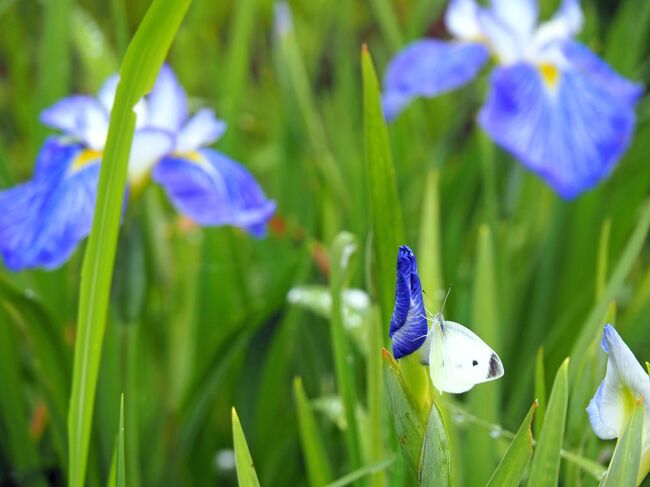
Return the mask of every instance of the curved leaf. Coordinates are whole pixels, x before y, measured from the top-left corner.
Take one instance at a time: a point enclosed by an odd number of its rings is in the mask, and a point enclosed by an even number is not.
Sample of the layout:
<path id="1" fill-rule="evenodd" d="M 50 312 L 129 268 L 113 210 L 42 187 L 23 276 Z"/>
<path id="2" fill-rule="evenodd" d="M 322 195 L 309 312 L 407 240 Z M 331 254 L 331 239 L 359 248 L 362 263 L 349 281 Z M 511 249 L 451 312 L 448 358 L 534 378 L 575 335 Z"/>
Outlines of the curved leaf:
<path id="1" fill-rule="evenodd" d="M 431 407 L 426 428 L 418 472 L 419 477 L 419 485 L 425 487 L 441 487 L 453 485 L 451 451 L 449 437 L 442 413 L 434 400 Z"/>
<path id="2" fill-rule="evenodd" d="M 419 410 L 415 407 L 415 402 L 406 387 L 397 363 L 386 349 L 382 349 L 383 375 L 386 393 L 395 431 L 407 468 L 411 473 L 414 479 L 419 478 L 419 463 L 425 432 L 425 426 L 420 418 Z"/>

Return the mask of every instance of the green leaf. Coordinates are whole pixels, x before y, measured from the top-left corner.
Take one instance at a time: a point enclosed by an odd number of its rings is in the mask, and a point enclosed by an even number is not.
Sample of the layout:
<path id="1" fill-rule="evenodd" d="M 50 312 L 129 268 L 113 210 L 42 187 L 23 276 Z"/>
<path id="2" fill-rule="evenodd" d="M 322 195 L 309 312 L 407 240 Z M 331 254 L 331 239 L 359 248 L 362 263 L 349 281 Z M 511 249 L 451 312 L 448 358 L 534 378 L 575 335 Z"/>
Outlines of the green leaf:
<path id="1" fill-rule="evenodd" d="M 259 487 L 259 483 L 245 436 L 235 409 L 233 406 L 232 411 L 232 422 L 233 438 L 238 484 L 241 487 Z"/>
<path id="2" fill-rule="evenodd" d="M 647 48 L 648 32 L 648 26 L 650 22 L 650 3 L 637 0 L 628 0 L 624 2 L 617 2 L 618 7 L 614 18 L 608 30 L 605 54 L 605 59 L 610 62 L 613 68 L 622 75 L 635 78 L 638 74 L 637 72 Z"/>
<path id="3" fill-rule="evenodd" d="M 449 437 L 442 413 L 439 408 L 435 400 L 431 407 L 426 427 L 418 471 L 419 485 L 425 487 L 441 487 L 453 485 L 451 451 Z"/>
<path id="4" fill-rule="evenodd" d="M 538 487 L 555 487 L 558 483 L 561 455 L 565 426 L 568 401 L 568 372 L 569 360 L 567 357 L 557 372 L 548 403 L 545 419 L 532 461 L 528 485 Z"/>
<path id="5" fill-rule="evenodd" d="M 121 394 L 120 399 L 120 413 L 118 429 L 115 445 L 112 456 L 111 463 L 107 485 L 109 487 L 123 487 L 126 485 L 125 464 L 124 431 L 124 394 Z"/>
<path id="6" fill-rule="evenodd" d="M 86 84 L 90 89 L 95 90 L 110 76 L 115 72 L 118 66 L 115 55 L 95 18 L 80 6 L 76 4 L 71 16 L 72 29 L 70 33 L 72 42 L 79 60 L 79 66 Z"/>
<path id="7" fill-rule="evenodd" d="M 387 129 L 382 109 L 379 85 L 369 52 L 364 45 L 361 55 L 363 80 L 365 159 L 366 185 L 368 189 L 372 254 L 376 264 L 370 268 L 377 270 L 374 276 L 375 287 L 371 285 L 379 299 L 381 323 L 388 324 L 392 313 L 395 293 L 395 262 L 399 246 L 405 243 L 403 222 L 395 172 L 393 164 Z M 426 370 L 413 355 L 401 360 L 403 374 L 420 410 L 426 415 L 431 403 L 428 378 Z"/>
<path id="8" fill-rule="evenodd" d="M 0 427 L 2 431 L 2 438 L 0 444 L 5 448 L 7 453 L 6 458 L 17 472 L 20 475 L 37 468 L 39 464 L 39 460 L 37 451 L 29 433 L 29 421 L 26 411 L 28 410 L 23 391 L 24 381 L 21 375 L 21 362 L 14 329 L 11 325 L 4 308 L 0 301 L 0 384 L 2 384 L 2 392 L 0 396 Z M 42 485 L 42 480 L 39 473 L 36 485 Z"/>
<path id="9" fill-rule="evenodd" d="M 364 477 L 384 471 L 389 466 L 395 462 L 395 458 L 391 457 L 368 465 L 349 473 L 333 482 L 325 486 L 328 487 L 343 487 L 352 483 Z"/>
<path id="10" fill-rule="evenodd" d="M 638 479 L 641 455 L 644 414 L 644 406 L 642 402 L 636 402 L 632 415 L 621 438 L 617 442 L 616 446 L 604 483 L 605 487 L 635 487 Z"/>
<path id="11" fill-rule="evenodd" d="M 489 226 L 483 223 L 479 228 L 474 275 L 475 279 L 473 292 L 472 327 L 477 334 L 498 351 L 502 351 L 500 331 L 502 323 L 500 319 L 498 306 L 499 298 L 493 235 Z M 470 428 L 464 450 L 464 458 L 472 463 L 473 467 L 465 472 L 465 480 L 468 485 L 484 485 L 494 470 L 498 462 L 498 453 L 493 446 L 493 439 L 477 428 Z M 468 394 L 470 410 L 485 420 L 496 424 L 500 424 L 499 409 L 499 401 L 501 380 L 485 385 L 474 387 Z"/>
<path id="12" fill-rule="evenodd" d="M 538 407 L 538 401 L 535 401 L 520 426 L 508 449 L 488 482 L 487 487 L 514 486 L 519 485 L 524 475 L 533 453 L 533 439 L 531 429 L 531 423 L 536 410 Z"/>
<path id="13" fill-rule="evenodd" d="M 429 305 L 431 310 L 440 310 L 444 295 L 442 271 L 441 244 L 441 228 L 439 194 L 439 181 L 440 177 L 438 171 L 430 170 L 427 175 L 422 205 L 417 257 L 418 261 L 418 268 L 424 294 L 425 304 Z"/>
<path id="14" fill-rule="evenodd" d="M 133 108 L 139 99 L 151 89 L 173 39 L 190 4 L 190 0 L 155 0 L 151 5 L 128 48 L 121 67 L 121 80 L 117 88 L 99 177 L 96 209 L 82 270 L 77 333 L 74 358 L 72 390 L 68 415 L 69 455 L 69 486 L 80 487 L 85 485 L 87 460 L 98 373 L 107 315 L 109 297 L 125 188 L 129 155 L 135 124 L 135 115 Z"/>
<path id="15" fill-rule="evenodd" d="M 24 333 L 31 349 L 30 357 L 33 359 L 37 377 L 48 408 L 48 413 L 53 442 L 58 457 L 63 461 L 66 455 L 66 433 L 65 416 L 69 398 L 71 364 L 68 358 L 69 349 L 64 342 L 57 324 L 39 299 L 30 293 L 24 292 L 0 276 L 0 307 L 6 306 L 10 320 L 15 322 Z"/>
<path id="16" fill-rule="evenodd" d="M 372 233 L 372 242 L 377 272 L 375 279 L 379 295 L 382 323 L 388 323 L 394 303 L 395 284 L 394 279 L 396 257 L 399 245 L 405 243 L 402 215 L 397 189 L 396 177 L 394 169 L 386 124 L 381 106 L 380 89 L 370 54 L 364 46 L 361 56 L 363 83 L 365 154 L 366 177 L 369 194 L 370 226 Z"/>
<path id="17" fill-rule="evenodd" d="M 301 444 L 307 470 L 310 485 L 315 486 L 321 486 L 330 482 L 332 478 L 331 467 L 328 458 L 326 449 L 320 432 L 304 390 L 301 379 L 296 377 L 293 384 L 294 396 L 298 417 Z"/>
<path id="18" fill-rule="evenodd" d="M 120 400 L 120 414 L 118 435 L 117 444 L 117 470 L 116 487 L 125 487 L 126 483 L 125 466 L 125 447 L 124 432 L 125 434 L 124 425 L 124 394 L 122 394 Z"/>
<path id="19" fill-rule="evenodd" d="M 383 348 L 382 353 L 384 385 L 397 439 L 401 448 L 402 454 L 406 462 L 406 467 L 411 472 L 413 480 L 419 478 L 419 471 L 420 459 L 425 432 L 425 425 L 420 418 L 420 412 L 416 407 L 414 399 L 408 391 L 398 365 L 387 350 Z"/>
<path id="20" fill-rule="evenodd" d="M 580 333 L 573 345 L 571 355 L 575 359 L 579 359 L 588 348 L 594 336 L 600 333 L 599 329 L 602 325 L 601 319 L 605 314 L 612 301 L 622 288 L 626 277 L 634 263 L 642 248 L 650 228 L 650 201 L 647 201 L 640 209 L 636 225 L 609 279 L 601 297 L 595 304 L 582 325 Z M 573 367 L 570 376 L 571 384 L 575 381 L 577 370 Z"/>
<path id="21" fill-rule="evenodd" d="M 356 415 L 357 405 L 357 396 L 354 384 L 355 368 L 349 349 L 349 344 L 345 332 L 343 321 L 343 290 L 349 275 L 349 268 L 350 260 L 357 249 L 358 245 L 353 235 L 342 231 L 335 239 L 332 245 L 330 261 L 331 265 L 330 287 L 332 298 L 332 318 L 330 322 L 330 330 L 338 390 L 342 400 L 347 423 L 346 440 L 350 463 L 353 468 L 359 468 L 362 463 L 360 440 Z"/>
<path id="22" fill-rule="evenodd" d="M 546 392 L 546 382 L 544 362 L 544 350 L 542 346 L 538 350 L 536 358 L 535 377 L 534 388 L 538 406 L 536 415 L 534 428 L 536 437 L 539 437 L 543 424 L 546 408 L 547 399 Z"/>
<path id="23" fill-rule="evenodd" d="M 565 450 L 561 450 L 561 455 L 563 459 L 572 464 L 591 476 L 599 482 L 603 479 L 606 473 L 606 469 L 599 463 L 595 461 L 572 452 Z"/>
<path id="24" fill-rule="evenodd" d="M 385 417 L 385 403 L 383 390 L 383 375 L 381 357 L 381 352 L 384 334 L 383 328 L 378 307 L 373 305 L 370 315 L 368 330 L 369 351 L 367 361 L 366 373 L 367 381 L 367 405 L 369 425 L 368 439 L 369 443 L 367 461 L 379 461 L 384 457 Z M 376 487 L 382 487 L 386 485 L 386 474 L 380 470 L 374 473 L 371 478 L 371 486 Z"/>
<path id="25" fill-rule="evenodd" d="M 384 39 L 386 39 L 392 51 L 397 51 L 403 46 L 402 36 L 398 22 L 398 17 L 393 10 L 391 1 L 387 0 L 371 0 L 371 3 L 378 21 Z"/>

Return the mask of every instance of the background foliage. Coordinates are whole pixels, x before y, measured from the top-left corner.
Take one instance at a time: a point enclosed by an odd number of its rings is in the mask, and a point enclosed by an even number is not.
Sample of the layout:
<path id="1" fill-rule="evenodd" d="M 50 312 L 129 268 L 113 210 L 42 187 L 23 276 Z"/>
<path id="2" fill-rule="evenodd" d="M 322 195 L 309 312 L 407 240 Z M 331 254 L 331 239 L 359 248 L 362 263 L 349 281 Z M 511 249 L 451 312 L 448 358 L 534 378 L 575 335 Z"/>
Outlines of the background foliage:
<path id="1" fill-rule="evenodd" d="M 444 97 L 419 101 L 388 128 L 395 176 L 387 181 L 372 179 L 364 162 L 364 119 L 360 48 L 366 42 L 380 74 L 390 57 L 409 40 L 426 35 L 442 35 L 442 0 L 292 1 L 293 27 L 277 32 L 272 0 L 193 1 L 167 58 L 196 104 L 214 107 L 230 128 L 217 147 L 247 165 L 280 207 L 266 239 L 257 241 L 234 228 L 198 228 L 175 214 L 157 188 L 147 189 L 138 208 L 139 236 L 130 245 L 124 228 L 120 240 L 91 438 L 88 485 L 103 485 L 111 472 L 120 417 L 120 394 L 124 392 L 124 466 L 126 485 L 235 484 L 232 424 L 241 422 L 261 485 L 320 485 L 361 469 L 375 485 L 409 485 L 409 474 L 392 431 L 377 372 L 382 368 L 377 345 L 387 341 L 388 323 L 379 296 L 391 296 L 394 274 L 368 233 L 376 203 L 402 215 L 404 239 L 418 254 L 428 308 L 436 310 L 449 285 L 453 285 L 445 315 L 476 330 L 500 353 L 506 372 L 504 378 L 459 398 L 442 397 L 451 434 L 455 479 L 468 485 L 485 484 L 535 399 L 540 399 L 533 428 L 536 438 L 554 377 L 564 358 L 571 354 L 564 450 L 580 459 L 563 460 L 560 475 L 566 485 L 596 484 L 597 464 L 579 464 L 583 457 L 606 466 L 615 446 L 595 439 L 583 410 L 603 376 L 605 356 L 597 347 L 602 323 L 608 316 L 640 359 L 650 358 L 650 251 L 645 243 L 650 217 L 647 195 L 650 187 L 648 99 L 640 101 L 636 138 L 611 179 L 573 202 L 562 201 L 539 180 L 490 143 L 473 122 L 485 85 L 481 82 Z M 62 483 L 67 476 L 67 413 L 83 248 L 60 271 L 0 272 L 0 484 Z M 150 2 L 0 0 L 0 187 L 29 179 L 35 156 L 48 131 L 38 121 L 39 111 L 67 94 L 96 92 L 105 77 L 114 72 Z M 580 38 L 622 74 L 648 84 L 650 4 L 642 0 L 598 1 L 582 1 L 587 25 Z M 359 314 L 358 328 L 349 329 L 345 306 L 333 296 L 331 326 L 326 286 L 368 289 L 374 303 Z M 389 192 L 376 191 L 374 184 L 396 185 L 400 208 L 396 209 Z M 340 253 L 346 244 L 355 247 L 350 266 L 341 266 Z M 286 300 L 290 290 L 303 285 L 297 305 Z M 344 415 L 338 390 L 355 411 Z M 544 14 L 554 11 L 556 1 L 541 1 Z"/>

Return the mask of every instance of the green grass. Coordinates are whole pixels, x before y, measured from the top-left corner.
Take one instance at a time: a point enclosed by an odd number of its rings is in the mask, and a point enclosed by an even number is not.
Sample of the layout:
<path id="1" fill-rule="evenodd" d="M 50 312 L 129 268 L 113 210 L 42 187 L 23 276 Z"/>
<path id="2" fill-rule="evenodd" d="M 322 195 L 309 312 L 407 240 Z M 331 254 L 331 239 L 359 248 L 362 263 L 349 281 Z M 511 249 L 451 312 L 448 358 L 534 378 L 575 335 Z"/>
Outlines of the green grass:
<path id="1" fill-rule="evenodd" d="M 410 40 L 435 32 L 444 2 L 433 0 L 346 2 L 294 0 L 290 28 L 277 33 L 273 0 L 211 1 L 0 2 L 0 187 L 30 179 L 36 152 L 49 132 L 38 121 L 39 111 L 66 94 L 96 92 L 105 76 L 119 68 L 124 79 L 113 114 L 92 236 L 61 270 L 13 273 L 0 267 L 0 482 L 22 480 L 40 485 L 106 485 L 112 472 L 129 485 L 237 485 L 236 462 L 250 483 L 264 485 L 412 485 L 417 478 L 453 479 L 453 485 L 502 485 L 501 479 L 518 479 L 532 485 L 595 485 L 609 467 L 609 482 L 628 482 L 637 464 L 637 436 L 628 431 L 618 445 L 595 438 L 584 410 L 604 375 L 606 356 L 599 346 L 602 323 L 612 321 L 641 362 L 650 358 L 650 201 L 650 101 L 641 99 L 634 142 L 611 176 L 597 188 L 568 203 L 483 135 L 475 122 L 487 79 L 435 99 L 419 100 L 387 127 L 380 112 L 380 80 L 390 57 Z M 247 166 L 278 205 L 278 218 L 266 239 L 256 240 L 235 228 L 187 228 L 158 188 L 148 187 L 120 232 L 119 221 L 133 119 L 130 108 L 148 88 L 166 58 L 191 96 L 190 107 L 210 106 L 228 123 L 228 134 L 214 146 Z M 409 244 L 417 254 L 428 310 L 436 312 L 451 286 L 444 316 L 473 328 L 500 354 L 506 376 L 462 396 L 434 395 L 418 358 L 395 363 L 384 353 L 394 296 L 396 251 L 399 244 Z M 582 1 L 587 23 L 580 39 L 625 75 L 646 84 L 650 79 L 650 8 L 638 0 Z M 348 288 L 365 290 L 369 305 L 351 313 L 345 299 Z M 307 286 L 316 291 L 307 305 L 288 302 L 289 291 Z M 447 465 L 450 471 L 420 471 L 423 464 Z M 558 1 L 542 1 L 542 11 L 550 13 Z M 142 256 L 126 249 L 132 236 Z M 115 444 L 122 418 L 124 437 Z"/>

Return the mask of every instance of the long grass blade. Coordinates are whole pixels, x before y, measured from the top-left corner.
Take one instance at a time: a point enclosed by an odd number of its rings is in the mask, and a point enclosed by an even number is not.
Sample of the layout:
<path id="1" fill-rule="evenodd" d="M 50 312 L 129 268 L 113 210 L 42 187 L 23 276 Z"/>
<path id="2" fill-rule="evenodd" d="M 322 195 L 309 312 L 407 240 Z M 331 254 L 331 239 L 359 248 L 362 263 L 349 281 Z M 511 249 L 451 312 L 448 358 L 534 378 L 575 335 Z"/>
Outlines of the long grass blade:
<path id="1" fill-rule="evenodd" d="M 332 478 L 332 473 L 327 454 L 317 423 L 306 395 L 300 378 L 294 378 L 294 399 L 296 406 L 300 430 L 300 437 L 310 485 L 315 487 L 324 485 L 330 482 Z"/>
<path id="2" fill-rule="evenodd" d="M 98 185 L 96 211 L 83 265 L 71 397 L 68 418 L 69 452 L 69 486 L 79 487 L 84 486 L 97 379 L 107 315 L 107 311 L 126 180 L 128 159 L 135 125 L 135 115 L 133 108 L 138 100 L 151 89 L 173 39 L 190 4 L 190 0 L 156 0 L 150 7 L 127 50 L 121 69 L 121 80 L 117 88 Z"/>
<path id="3" fill-rule="evenodd" d="M 260 487 L 259 482 L 245 436 L 235 408 L 232 408 L 232 425 L 234 449 L 238 483 L 240 487 Z"/>
<path id="4" fill-rule="evenodd" d="M 362 465 L 361 445 L 356 414 L 357 408 L 357 393 L 354 385 L 355 369 L 344 327 L 342 292 L 349 277 L 350 261 L 358 245 L 353 235 L 343 232 L 337 236 L 332 246 L 330 261 L 331 265 L 331 274 L 330 281 L 332 301 L 331 337 L 337 383 L 343 404 L 347 424 L 346 435 L 346 441 L 350 464 L 354 470 Z"/>
<path id="5" fill-rule="evenodd" d="M 531 429 L 531 425 L 535 412 L 538 407 L 538 402 L 535 401 L 523 421 L 504 456 L 489 480 L 486 487 L 514 486 L 519 485 L 524 475 L 533 453 L 533 438 Z"/>
<path id="6" fill-rule="evenodd" d="M 531 466 L 528 485 L 532 487 L 555 487 L 558 483 L 562 446 L 563 442 L 568 402 L 568 377 L 569 359 L 566 359 L 558 370 L 550 396 L 544 422 L 539 439 L 537 443 Z"/>

